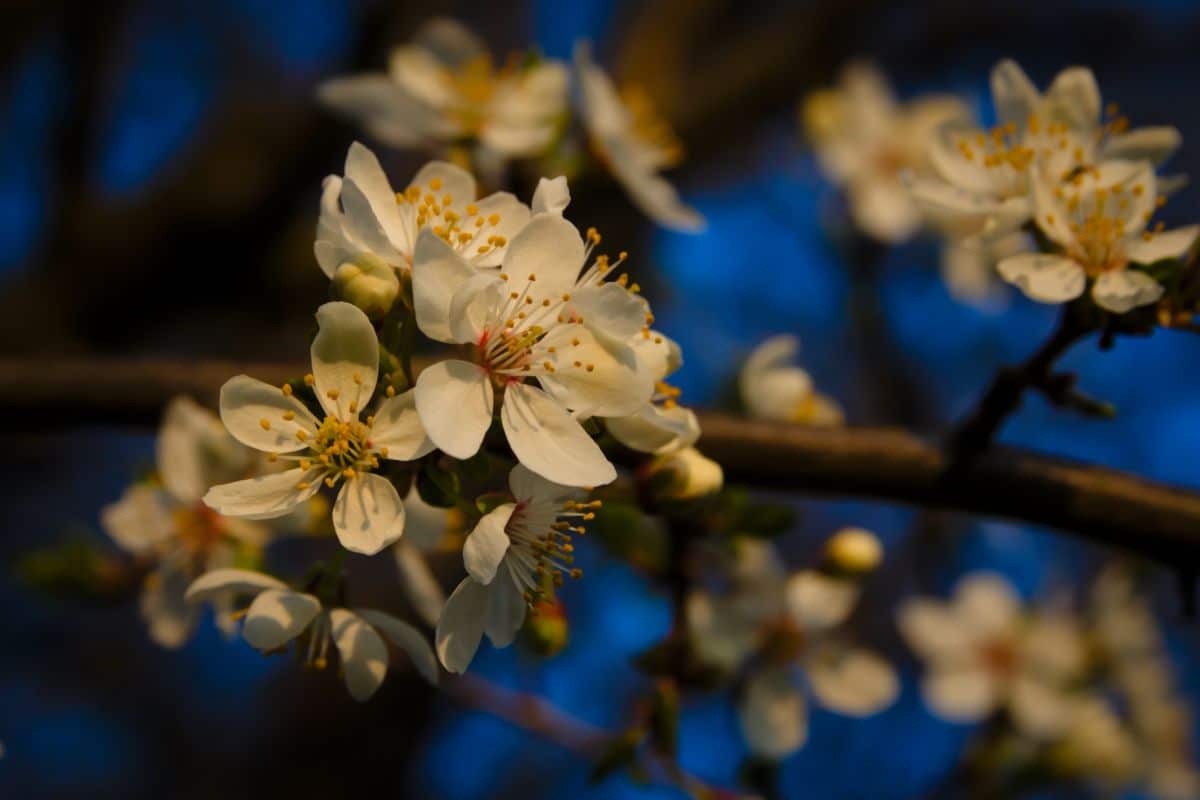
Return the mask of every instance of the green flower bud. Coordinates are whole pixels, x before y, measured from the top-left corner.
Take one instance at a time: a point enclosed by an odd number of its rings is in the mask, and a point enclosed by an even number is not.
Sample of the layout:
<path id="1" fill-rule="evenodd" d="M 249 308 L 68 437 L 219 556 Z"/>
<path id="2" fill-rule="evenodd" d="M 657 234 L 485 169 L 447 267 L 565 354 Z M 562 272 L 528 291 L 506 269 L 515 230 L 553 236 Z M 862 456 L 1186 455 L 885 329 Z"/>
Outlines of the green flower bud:
<path id="1" fill-rule="evenodd" d="M 333 293 L 336 298 L 351 303 L 361 309 L 373 320 L 378 320 L 388 313 L 399 295 L 400 283 L 395 271 L 392 267 L 377 257 L 368 253 L 361 253 L 355 260 L 342 263 L 337 269 L 333 277 Z"/>

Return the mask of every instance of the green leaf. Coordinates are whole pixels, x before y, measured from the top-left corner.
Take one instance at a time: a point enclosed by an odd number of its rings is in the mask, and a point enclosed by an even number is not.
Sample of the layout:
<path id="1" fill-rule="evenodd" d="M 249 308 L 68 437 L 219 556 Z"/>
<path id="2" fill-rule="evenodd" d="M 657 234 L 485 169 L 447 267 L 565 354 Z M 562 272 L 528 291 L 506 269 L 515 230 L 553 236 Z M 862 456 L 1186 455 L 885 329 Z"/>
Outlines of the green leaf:
<path id="1" fill-rule="evenodd" d="M 475 500 L 475 505 L 481 515 L 485 515 L 502 505 L 513 502 L 513 498 L 507 492 L 489 492 L 478 496 Z"/>
<path id="2" fill-rule="evenodd" d="M 417 486 L 420 497 L 423 501 L 432 506 L 442 508 L 448 508 L 457 506 L 461 495 L 460 483 L 457 475 L 441 467 L 436 461 L 431 459 L 426 461 L 423 468 L 417 475 Z"/>
<path id="3" fill-rule="evenodd" d="M 85 536 L 74 536 L 62 542 L 26 553 L 16 562 L 14 570 L 18 578 L 26 584 L 53 595 L 91 601 L 112 601 L 123 600 L 137 588 L 142 571 L 123 561 L 102 551 Z"/>

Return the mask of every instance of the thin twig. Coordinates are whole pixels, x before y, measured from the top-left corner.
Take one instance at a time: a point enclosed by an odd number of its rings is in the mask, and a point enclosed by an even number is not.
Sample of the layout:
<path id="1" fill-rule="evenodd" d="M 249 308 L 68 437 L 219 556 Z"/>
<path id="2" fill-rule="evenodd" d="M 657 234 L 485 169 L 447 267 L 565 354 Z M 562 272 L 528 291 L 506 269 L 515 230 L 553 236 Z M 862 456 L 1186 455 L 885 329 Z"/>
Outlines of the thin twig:
<path id="1" fill-rule="evenodd" d="M 967 463 L 954 464 L 944 449 L 907 431 L 891 428 L 814 428 L 746 420 L 707 411 L 699 415 L 704 434 L 699 446 L 722 465 L 728 481 L 763 487 L 868 498 L 1025 521 L 1072 532 L 1084 538 L 1150 556 L 1177 567 L 1200 564 L 1200 494 L 1101 466 L 1079 463 L 1010 447 L 992 447 Z M 138 361 L 117 359 L 59 360 L 0 360 L 0 419 L 10 431 L 116 422 L 155 423 L 169 398 L 187 393 L 203 403 L 214 404 L 220 387 L 227 378 L 241 371 L 277 384 L 308 370 L 305 364 L 241 365 L 229 362 Z"/>
<path id="2" fill-rule="evenodd" d="M 1055 330 L 1044 344 L 1021 365 L 1000 371 L 972 414 L 957 429 L 950 439 L 950 450 L 959 458 L 965 461 L 986 450 L 1007 418 L 1018 409 L 1025 390 L 1038 389 L 1054 402 L 1065 404 L 1064 388 L 1051 372 L 1054 364 L 1074 343 L 1092 332 L 1093 328 L 1081 321 L 1070 306 L 1065 306 Z"/>

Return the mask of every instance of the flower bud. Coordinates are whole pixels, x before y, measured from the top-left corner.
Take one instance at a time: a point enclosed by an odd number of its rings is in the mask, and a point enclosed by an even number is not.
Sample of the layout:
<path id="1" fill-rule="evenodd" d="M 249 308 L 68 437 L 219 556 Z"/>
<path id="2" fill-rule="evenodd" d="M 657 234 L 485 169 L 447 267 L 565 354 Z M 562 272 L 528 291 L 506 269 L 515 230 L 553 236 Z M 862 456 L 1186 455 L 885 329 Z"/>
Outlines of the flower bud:
<path id="1" fill-rule="evenodd" d="M 672 454 L 659 457 L 649 464 L 647 475 L 656 494 L 663 498 L 673 500 L 690 500 L 719 492 L 723 486 L 723 471 L 718 463 L 704 456 L 696 448 L 689 447 Z"/>
<path id="2" fill-rule="evenodd" d="M 397 298 L 400 288 L 399 280 L 393 268 L 377 257 L 368 253 L 361 253 L 352 261 L 343 262 L 337 269 L 333 277 L 333 293 L 336 298 L 351 303 L 365 312 L 371 319 L 379 319 L 388 313 Z"/>
<path id="3" fill-rule="evenodd" d="M 871 532 L 861 528 L 847 527 L 837 532 L 826 544 L 826 555 L 832 565 L 841 571 L 856 574 L 867 573 L 877 568 L 883 557 L 883 548 L 877 537 Z"/>
<path id="4" fill-rule="evenodd" d="M 535 652 L 544 657 L 551 657 L 557 654 L 567 645 L 569 637 L 569 624 L 560 600 L 543 600 L 536 603 L 529 614 L 525 626 L 526 641 Z"/>

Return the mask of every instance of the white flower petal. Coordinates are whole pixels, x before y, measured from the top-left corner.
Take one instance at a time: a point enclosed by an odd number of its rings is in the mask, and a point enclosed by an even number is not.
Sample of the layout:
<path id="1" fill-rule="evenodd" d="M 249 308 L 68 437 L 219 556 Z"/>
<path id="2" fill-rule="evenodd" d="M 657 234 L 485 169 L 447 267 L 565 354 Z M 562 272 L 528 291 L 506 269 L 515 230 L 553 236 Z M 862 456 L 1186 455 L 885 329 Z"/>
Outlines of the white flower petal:
<path id="1" fill-rule="evenodd" d="M 700 233 L 707 227 L 706 219 L 696 209 L 682 201 L 678 192 L 670 182 L 643 164 L 642 160 L 623 138 L 610 137 L 605 142 L 607 154 L 613 171 L 635 205 L 645 214 L 659 224 L 669 229 L 689 233 Z"/>
<path id="2" fill-rule="evenodd" d="M 1148 265 L 1160 260 L 1181 258 L 1192 248 L 1200 234 L 1200 225 L 1192 225 L 1163 232 L 1151 234 L 1149 240 L 1139 236 L 1126 242 L 1125 248 L 1128 258 L 1137 263 Z"/>
<path id="3" fill-rule="evenodd" d="M 476 180 L 470 173 L 458 166 L 444 161 L 432 161 L 423 166 L 414 177 L 410 185 L 418 187 L 424 195 L 432 194 L 437 200 L 439 206 L 463 207 L 474 202 L 476 198 Z M 448 196 L 452 199 L 444 204 L 443 199 Z M 438 189 L 432 188 L 437 181 Z"/>
<path id="4" fill-rule="evenodd" d="M 410 253 L 414 242 L 409 240 L 407 227 L 403 221 L 394 191 L 383 169 L 374 153 L 359 142 L 353 142 L 348 150 L 344 171 L 346 181 L 355 184 L 369 204 L 372 215 L 384 234 L 389 245 L 402 253 Z"/>
<path id="5" fill-rule="evenodd" d="M 422 553 L 407 540 L 411 536 L 411 532 L 395 544 L 393 551 L 401 580 L 401 587 L 409 603 L 425 623 L 431 626 L 436 626 L 446 600 L 445 594 Z M 407 501 L 408 516 L 412 517 L 412 505 Z"/>
<path id="6" fill-rule="evenodd" d="M 166 559 L 147 577 L 139 601 L 139 610 L 142 617 L 147 623 L 151 639 L 164 648 L 177 649 L 187 642 L 194 629 L 197 616 L 195 607 L 184 598 L 191 579 L 185 565 L 174 559 Z"/>
<path id="7" fill-rule="evenodd" d="M 1004 125 L 1010 123 L 1023 127 L 1037 108 L 1040 100 L 1040 93 L 1019 65 L 1011 59 L 1003 59 L 993 69 L 991 75 L 991 90 L 999 124 Z"/>
<path id="8" fill-rule="evenodd" d="M 476 652 L 483 634 L 484 618 L 487 611 L 488 589 L 467 576 L 458 586 L 447 600 L 437 627 L 435 637 L 436 651 L 443 666 L 450 672 L 460 674 L 466 671 Z"/>
<path id="9" fill-rule="evenodd" d="M 370 625 L 405 653 L 419 673 L 430 683 L 434 685 L 438 683 L 438 672 L 437 659 L 429 642 L 421 632 L 411 625 L 383 612 L 369 609 L 357 609 L 356 612 L 363 621 Z"/>
<path id="10" fill-rule="evenodd" d="M 320 487 L 323 473 L 318 467 L 307 470 L 298 468 L 283 472 L 261 476 L 212 487 L 204 496 L 203 502 L 220 514 L 251 519 L 268 519 L 283 516 L 315 494 Z"/>
<path id="11" fill-rule="evenodd" d="M 255 449 L 275 453 L 293 452 L 307 446 L 296 436 L 298 430 L 312 436 L 318 425 L 317 420 L 299 400 L 283 393 L 281 389 L 245 375 L 239 375 L 230 379 L 222 386 L 219 403 L 221 420 L 232 435 L 240 442 Z M 292 419 L 285 419 L 284 414 L 290 415 Z"/>
<path id="12" fill-rule="evenodd" d="M 263 573 L 241 569 L 228 568 L 210 571 L 195 580 L 186 592 L 186 600 L 191 603 L 199 603 L 223 596 L 232 596 L 242 594 L 256 594 L 268 589 L 287 590 L 287 585 L 281 581 Z"/>
<path id="13" fill-rule="evenodd" d="M 418 326 L 423 333 L 436 341 L 456 343 L 451 332 L 450 308 L 452 299 L 461 286 L 476 273 L 475 269 L 448 244 L 429 229 L 423 229 L 418 236 L 413 258 L 412 275 L 415 316 Z"/>
<path id="14" fill-rule="evenodd" d="M 781 759 L 801 748 L 807 739 L 807 710 L 804 697 L 784 669 L 773 669 L 758 673 L 750 680 L 738 709 L 741 727 L 751 752 L 767 758 Z"/>
<path id="15" fill-rule="evenodd" d="M 456 90 L 451 82 L 444 63 L 426 48 L 415 45 L 403 45 L 394 49 L 389 56 L 388 70 L 390 78 L 406 92 L 420 102 L 437 109 L 443 109 L 456 101 Z"/>
<path id="16" fill-rule="evenodd" d="M 404 506 L 395 487 L 388 479 L 374 473 L 359 473 L 345 481 L 334 504 L 332 515 L 335 530 L 340 543 L 348 550 L 366 555 L 374 555 L 403 536 L 405 516 Z"/>
<path id="17" fill-rule="evenodd" d="M 504 271 L 520 282 L 530 275 L 535 275 L 539 296 L 555 297 L 573 289 L 584 262 L 585 250 L 583 240 L 574 225 L 557 215 L 548 213 L 533 216 L 527 226 L 510 241 L 503 263 Z"/>
<path id="18" fill-rule="evenodd" d="M 609 432 L 623 445 L 637 451 L 655 455 L 664 455 L 693 445 L 698 441 L 701 431 L 697 417 L 692 410 L 678 405 L 668 408 L 648 404 L 643 410 L 631 416 L 605 419 L 605 423 Z"/>
<path id="19" fill-rule="evenodd" d="M 319 307 L 316 314 L 319 330 L 310 348 L 316 395 L 327 414 L 344 421 L 355 419 L 374 393 L 379 369 L 379 344 L 373 325 L 363 311 L 350 303 L 337 301 L 326 303 Z"/>
<path id="20" fill-rule="evenodd" d="M 528 507 L 532 506 L 547 505 L 554 506 L 556 511 L 566 500 L 581 498 L 583 494 L 579 489 L 552 482 L 544 478 L 519 463 L 510 470 L 508 480 L 509 488 L 513 496 Z"/>
<path id="21" fill-rule="evenodd" d="M 1048 254 L 1028 253 L 1009 257 L 999 262 L 996 269 L 1004 280 L 1020 289 L 1028 298 L 1045 303 L 1064 303 L 1079 297 L 1086 287 L 1086 273 L 1082 267 L 1070 259 Z"/>
<path id="22" fill-rule="evenodd" d="M 476 220 L 480 218 L 487 220 L 488 224 L 480 228 L 476 227 L 477 238 L 466 245 L 466 252 L 471 253 L 470 258 L 471 263 L 478 267 L 496 267 L 502 263 L 508 249 L 508 244 L 528 223 L 531 216 L 530 209 L 513 195 L 506 192 L 498 192 L 482 199 L 477 203 L 478 209 Z M 478 253 L 477 248 L 487 243 L 487 239 L 493 236 L 501 237 L 506 243 L 502 245 L 492 244 L 486 253 Z M 489 220 L 498 216 L 498 220 L 493 226 Z"/>
<path id="23" fill-rule="evenodd" d="M 416 409 L 415 388 L 392 397 L 385 399 L 374 414 L 374 422 L 370 431 L 371 446 L 377 450 L 387 449 L 386 459 L 408 461 L 422 457 L 435 449 L 435 445 L 427 436 Z"/>
<path id="24" fill-rule="evenodd" d="M 1008 706 L 1019 729 L 1027 735 L 1044 740 L 1060 735 L 1071 721 L 1072 704 L 1069 696 L 1039 681 L 1021 677 L 1016 680 L 1011 687 L 1008 702 Z"/>
<path id="25" fill-rule="evenodd" d="M 1129 269 L 1107 271 L 1097 279 L 1092 291 L 1092 296 L 1098 306 L 1115 313 L 1124 313 L 1134 308 L 1157 302 L 1163 295 L 1164 289 L 1157 281 L 1145 273 Z"/>
<path id="26" fill-rule="evenodd" d="M 503 575 L 487 587 L 488 601 L 484 623 L 484 630 L 494 647 L 501 648 L 511 645 L 524 624 L 527 611 L 527 604 L 521 591 L 511 575 Z"/>
<path id="27" fill-rule="evenodd" d="M 1070 67 L 1060 72 L 1053 81 L 1044 98 L 1052 117 L 1067 123 L 1070 127 L 1082 131 L 1090 131 L 1098 126 L 1101 110 L 1101 97 L 1099 88 L 1094 75 L 1090 69 L 1079 67 Z"/>
<path id="28" fill-rule="evenodd" d="M 228 517 L 243 517 L 247 519 L 273 519 L 284 515 L 317 493 L 323 473 L 319 468 L 306 469 L 290 469 L 283 473 L 276 473 L 214 486 L 204 496 L 204 503 L 216 512 Z"/>
<path id="29" fill-rule="evenodd" d="M 424 144 L 429 137 L 445 134 L 445 123 L 437 117 L 434 111 L 414 98 L 383 73 L 370 73 L 364 75 L 332 79 L 323 82 L 318 86 L 317 95 L 319 102 L 338 113 L 351 117 L 363 125 L 371 136 L 387 145 L 398 148 L 412 148 Z"/>
<path id="30" fill-rule="evenodd" d="M 899 680 L 893 667 L 881 657 L 866 650 L 853 649 L 848 651 L 825 655 L 819 653 L 807 666 L 806 671 L 809 683 L 818 701 L 828 709 L 850 716 L 863 717 L 877 713 L 891 705 L 899 694 Z"/>
<path id="31" fill-rule="evenodd" d="M 322 609 L 317 597 L 287 589 L 267 589 L 258 595 L 247 610 L 242 629 L 243 638 L 252 646 L 261 651 L 270 651 L 281 647 L 304 631 Z"/>
<path id="32" fill-rule="evenodd" d="M 477 582 L 486 585 L 491 583 L 510 545 L 510 540 L 505 530 L 507 524 L 515 509 L 514 504 L 504 504 L 494 509 L 481 518 L 464 542 L 463 549 L 464 565 L 468 572 Z"/>
<path id="33" fill-rule="evenodd" d="M 951 606 L 940 601 L 923 598 L 915 598 L 903 603 L 897 613 L 898 629 L 911 649 L 923 659 L 937 663 L 966 664 L 975 660 L 975 639 L 966 628 L 963 621 Z"/>
<path id="34" fill-rule="evenodd" d="M 432 506 L 422 500 L 418 489 L 414 482 L 404 500 L 406 508 L 406 533 L 403 541 L 424 553 L 434 550 L 439 546 L 450 529 L 453 515 L 458 515 L 454 510 Z"/>
<path id="35" fill-rule="evenodd" d="M 493 417 L 493 387 L 486 373 L 477 365 L 458 360 L 448 360 L 433 364 L 423 370 L 417 378 L 415 390 L 416 407 L 427 436 L 443 451 L 454 458 L 466 459 L 477 453 Z"/>
<path id="36" fill-rule="evenodd" d="M 1162 164 L 1181 146 L 1182 136 L 1178 129 L 1172 126 L 1141 127 L 1123 134 L 1110 135 L 1104 143 L 1103 154 L 1104 159 L 1124 159 L 1136 161 L 1143 160 L 1148 161 L 1157 166 Z"/>
<path id="37" fill-rule="evenodd" d="M 159 475 L 168 491 L 176 498 L 186 503 L 195 503 L 211 485 L 234 477 L 248 465 L 248 452 L 231 437 L 215 414 L 186 397 L 176 397 L 168 404 L 156 443 L 156 459 Z"/>
<path id="38" fill-rule="evenodd" d="M 936 670 L 926 676 L 922 683 L 922 693 L 926 703 L 936 715 L 948 721 L 960 723 L 979 722 L 995 710 L 999 700 L 994 682 L 984 670 L 955 669 L 951 670 Z"/>
<path id="39" fill-rule="evenodd" d="M 176 529 L 171 510 L 172 504 L 165 493 L 145 484 L 135 484 L 128 488 L 120 500 L 104 507 L 100 515 L 101 523 L 106 532 L 122 549 L 135 554 L 147 554 L 175 537 Z"/>
<path id="40" fill-rule="evenodd" d="M 486 47 L 480 38 L 464 25 L 453 18 L 445 17 L 435 17 L 422 24 L 414 36 L 413 43 L 433 54 L 440 61 L 448 65 L 457 66 L 487 53 Z"/>
<path id="41" fill-rule="evenodd" d="M 386 676 L 389 661 L 387 649 L 381 637 L 374 629 L 355 614 L 343 609 L 330 609 L 329 616 L 332 637 L 339 652 L 342 673 L 348 690 L 355 701 L 364 702 L 376 692 Z"/>
<path id="42" fill-rule="evenodd" d="M 567 179 L 564 175 L 552 179 L 544 177 L 540 179 L 534 194 L 531 209 L 534 214 L 547 213 L 562 215 L 570 201 L 570 195 Z"/>
<path id="43" fill-rule="evenodd" d="M 581 316 L 590 330 L 610 341 L 625 342 L 640 332 L 646 326 L 647 310 L 646 301 L 617 283 L 608 282 L 583 288 L 571 294 L 571 306 L 575 313 Z"/>
<path id="44" fill-rule="evenodd" d="M 571 415 L 559 403 L 542 390 L 525 384 L 512 384 L 506 390 L 501 413 L 503 427 L 510 446 L 520 462 L 546 479 L 567 486 L 597 486 L 607 484 L 616 478 L 616 471 L 598 446 Z"/>
<path id="45" fill-rule="evenodd" d="M 1079 625 L 1073 616 L 1061 612 L 1040 613 L 1027 625 L 1021 644 L 1021 655 L 1026 668 L 1040 676 L 1064 683 L 1078 676 L 1085 667 L 1087 658 L 1087 645 Z"/>
<path id="46" fill-rule="evenodd" d="M 490 325 L 494 324 L 503 312 L 505 284 L 493 270 L 481 271 L 463 283 L 450 302 L 450 333 L 455 342 L 477 344 L 483 342 Z"/>
<path id="47" fill-rule="evenodd" d="M 851 181 L 848 187 L 851 214 L 856 225 L 873 238 L 886 243 L 898 243 L 906 241 L 916 234 L 921 225 L 921 215 L 907 187 L 898 178 L 867 175 Z"/>
<path id="48" fill-rule="evenodd" d="M 539 360 L 544 356 L 553 366 L 552 372 L 539 378 L 541 385 L 566 407 L 576 412 L 580 416 L 624 416 L 635 413 L 651 401 L 656 376 L 643 369 L 630 346 L 598 338 L 588 327 L 562 325 L 554 327 L 538 345 Z"/>
<path id="49" fill-rule="evenodd" d="M 789 613 L 802 630 L 813 631 L 823 631 L 840 624 L 849 616 L 859 596 L 858 588 L 852 582 L 827 576 L 813 570 L 801 570 L 788 579 L 786 590 L 786 601 Z"/>
<path id="50" fill-rule="evenodd" d="M 1002 575 L 982 571 L 969 574 L 959 582 L 955 588 L 953 603 L 959 618 L 977 638 L 1006 635 L 1018 623 L 1021 611 L 1021 600 L 1012 586 Z"/>

